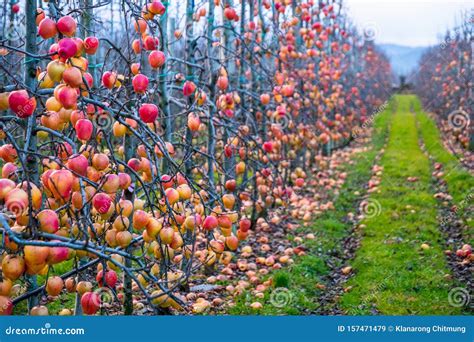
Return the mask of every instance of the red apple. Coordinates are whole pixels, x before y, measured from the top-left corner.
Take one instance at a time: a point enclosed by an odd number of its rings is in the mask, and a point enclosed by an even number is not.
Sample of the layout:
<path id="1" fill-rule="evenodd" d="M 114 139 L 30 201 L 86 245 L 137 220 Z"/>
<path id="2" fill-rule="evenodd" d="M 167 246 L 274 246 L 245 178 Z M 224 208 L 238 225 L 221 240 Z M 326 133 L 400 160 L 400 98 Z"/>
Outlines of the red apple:
<path id="1" fill-rule="evenodd" d="M 202 225 L 203 227 L 203 229 L 210 231 L 218 227 L 218 219 L 214 216 L 210 215 L 205 218 Z"/>
<path id="2" fill-rule="evenodd" d="M 82 119 L 78 120 L 75 126 L 76 134 L 78 139 L 83 141 L 87 141 L 91 138 L 93 131 L 93 125 L 91 121 L 87 119 Z"/>
<path id="3" fill-rule="evenodd" d="M 12 300 L 8 297 L 4 296 L 0 296 L 0 316 L 3 316 L 12 315 L 13 309 L 13 304 Z M 19 5 L 15 5 L 13 6 L 17 6 Z"/>
<path id="4" fill-rule="evenodd" d="M 151 51 L 156 49 L 158 45 L 158 41 L 157 38 L 150 36 L 146 36 L 143 40 L 143 45 L 146 50 Z"/>
<path id="5" fill-rule="evenodd" d="M 232 235 L 225 238 L 225 243 L 228 248 L 232 251 L 234 251 L 238 248 L 239 242 L 238 238 L 236 236 Z"/>
<path id="6" fill-rule="evenodd" d="M 78 51 L 76 42 L 73 39 L 69 38 L 62 38 L 58 43 L 59 47 L 58 48 L 58 53 L 61 58 L 66 59 L 70 58 L 75 56 L 77 52 Z"/>
<path id="7" fill-rule="evenodd" d="M 92 315 L 96 313 L 99 309 L 101 304 L 101 300 L 98 294 L 94 292 L 87 292 L 82 295 L 81 300 L 81 304 L 83 312 L 88 315 Z"/>
<path id="8" fill-rule="evenodd" d="M 114 87 L 117 80 L 117 73 L 112 71 L 106 71 L 102 76 L 102 83 L 106 88 L 111 89 Z"/>
<path id="9" fill-rule="evenodd" d="M 217 87 L 221 90 L 223 91 L 227 89 L 228 85 L 228 78 L 225 76 L 219 76 L 217 80 Z"/>
<path id="10" fill-rule="evenodd" d="M 165 190 L 173 186 L 174 184 L 174 178 L 169 175 L 166 174 L 162 175 L 160 180 Z"/>
<path id="11" fill-rule="evenodd" d="M 44 39 L 48 39 L 54 37 L 58 32 L 56 27 L 56 23 L 52 19 L 48 18 L 44 18 L 39 24 L 38 30 L 38 34 Z"/>
<path id="12" fill-rule="evenodd" d="M 46 259 L 47 264 L 52 265 L 60 263 L 68 259 L 70 254 L 68 248 L 66 247 L 51 247 L 48 254 L 47 261 Z M 56 240 L 51 240 L 54 241 Z"/>
<path id="13" fill-rule="evenodd" d="M 24 273 L 26 268 L 24 259 L 20 256 L 12 255 L 6 255 L 3 259 L 1 264 L 3 273 L 5 277 L 13 281 L 17 280 Z"/>
<path id="14" fill-rule="evenodd" d="M 44 266 L 49 255 L 49 251 L 50 247 L 42 246 L 38 246 L 28 245 L 24 247 L 24 256 L 25 262 L 28 267 L 32 266 L 36 266 L 39 265 L 40 267 L 38 271 L 45 267 Z"/>
<path id="15" fill-rule="evenodd" d="M 224 14 L 227 20 L 235 20 L 237 16 L 236 10 L 230 7 L 226 7 L 224 11 Z"/>
<path id="16" fill-rule="evenodd" d="M 69 67 L 62 73 L 63 80 L 66 84 L 72 87 L 76 88 L 80 87 L 83 83 L 82 74 L 80 70 L 78 68 L 74 67 Z"/>
<path id="17" fill-rule="evenodd" d="M 163 2 L 155 0 L 148 4 L 147 3 L 147 8 L 149 12 L 155 15 L 161 15 L 165 13 L 166 9 L 166 7 L 161 3 Z"/>
<path id="18" fill-rule="evenodd" d="M 188 114 L 188 118 L 187 122 L 188 124 L 188 128 L 192 131 L 198 131 L 200 127 L 201 123 L 199 116 L 193 112 L 192 112 Z"/>
<path id="19" fill-rule="evenodd" d="M 9 179 L 13 179 L 14 181 L 17 177 L 16 173 L 18 169 L 18 166 L 15 164 L 11 162 L 8 162 L 3 165 L 2 170 L 1 176 L 4 178 Z"/>
<path id="20" fill-rule="evenodd" d="M 20 118 L 25 118 L 31 116 L 34 112 L 36 108 L 37 103 L 35 98 L 33 97 L 30 98 L 26 90 L 19 90 L 17 91 L 12 91 L 8 97 L 8 103 L 11 110 Z"/>
<path id="21" fill-rule="evenodd" d="M 179 193 L 176 189 L 172 188 L 169 188 L 165 190 L 165 194 L 168 201 L 170 205 L 172 205 L 179 201 L 180 195 L 179 197 Z"/>
<path id="22" fill-rule="evenodd" d="M 1 178 L 0 181 L 0 201 L 3 201 L 8 193 L 15 188 L 16 184 L 12 180 L 5 178 Z"/>
<path id="23" fill-rule="evenodd" d="M 119 183 L 120 188 L 124 190 L 128 188 L 131 184 L 131 179 L 130 175 L 129 175 L 125 173 L 120 173 L 118 174 L 119 178 Z"/>
<path id="24" fill-rule="evenodd" d="M 226 181 L 225 186 L 225 187 L 227 190 L 232 192 L 235 191 L 237 184 L 235 180 L 233 179 Z"/>
<path id="25" fill-rule="evenodd" d="M 75 20 L 70 16 L 64 16 L 59 19 L 56 25 L 59 32 L 68 37 L 72 37 L 75 33 L 76 32 L 77 24 Z"/>
<path id="26" fill-rule="evenodd" d="M 148 77 L 142 74 L 137 74 L 137 75 L 133 77 L 132 82 L 133 87 L 135 92 L 141 94 L 145 93 L 147 89 L 149 82 Z"/>
<path id="27" fill-rule="evenodd" d="M 128 162 L 127 164 L 128 166 L 129 167 L 136 172 L 139 172 L 141 168 L 141 164 L 139 160 L 136 158 L 131 158 Z"/>
<path id="28" fill-rule="evenodd" d="M 272 152 L 273 148 L 273 146 L 272 142 L 268 141 L 266 142 L 264 142 L 262 146 L 263 150 L 268 153 Z"/>
<path id="29" fill-rule="evenodd" d="M 57 91 L 57 96 L 55 96 L 65 109 L 72 109 L 76 107 L 77 103 L 78 93 L 76 89 L 68 86 L 60 85 L 59 84 Z"/>
<path id="30" fill-rule="evenodd" d="M 61 169 L 63 170 L 56 170 L 51 173 L 48 180 L 48 187 L 56 199 L 60 199 L 66 201 L 70 199 L 72 193 L 72 189 L 74 178 L 73 174 L 68 170 Z"/>
<path id="31" fill-rule="evenodd" d="M 44 232 L 52 234 L 56 233 L 59 229 L 59 218 L 56 212 L 52 210 L 48 209 L 45 209 L 38 213 L 37 217 L 39 225 L 39 229 Z"/>
<path id="32" fill-rule="evenodd" d="M 118 278 L 116 272 L 112 270 L 108 270 L 110 271 L 105 272 L 105 283 L 106 283 L 108 287 L 113 288 L 116 286 Z M 96 277 L 97 283 L 98 281 L 99 286 L 103 287 L 104 281 L 104 275 L 103 270 L 99 271 Z"/>
<path id="33" fill-rule="evenodd" d="M 87 167 L 89 166 L 87 158 L 83 155 L 81 154 L 80 154 L 72 156 L 67 163 L 67 167 L 71 170 L 82 176 L 86 176 L 87 172 Z"/>
<path id="34" fill-rule="evenodd" d="M 260 100 L 263 105 L 268 105 L 270 102 L 270 95 L 265 93 L 260 95 Z"/>
<path id="35" fill-rule="evenodd" d="M 165 54 L 161 51 L 156 50 L 152 51 L 148 57 L 149 63 L 152 68 L 159 68 L 163 66 L 165 62 Z"/>
<path id="36" fill-rule="evenodd" d="M 102 188 L 105 192 L 110 193 L 115 193 L 118 189 L 120 185 L 120 179 L 118 175 L 114 174 L 106 174 L 104 178 L 104 182 Z"/>
<path id="37" fill-rule="evenodd" d="M 48 279 L 48 280 L 46 284 L 46 291 L 49 295 L 54 297 L 59 295 L 63 289 L 64 287 L 64 281 L 58 276 L 53 276 Z"/>
<path id="38" fill-rule="evenodd" d="M 92 166 L 99 171 L 104 170 L 109 166 L 110 162 L 109 158 L 106 154 L 102 153 L 95 153 L 92 159 Z"/>
<path id="39" fill-rule="evenodd" d="M 14 4 L 11 8 L 12 8 L 12 12 L 16 14 L 20 11 L 20 6 L 18 4 Z"/>
<path id="40" fill-rule="evenodd" d="M 295 182 L 296 186 L 301 187 L 304 185 L 304 179 L 302 178 L 297 178 Z"/>
<path id="41" fill-rule="evenodd" d="M 94 55 L 96 52 L 99 46 L 99 40 L 95 37 L 91 36 L 85 38 L 84 43 L 85 52 L 90 55 Z"/>
<path id="42" fill-rule="evenodd" d="M 144 123 L 152 123 L 155 121 L 158 116 L 158 107 L 153 104 L 145 103 L 140 106 L 139 111 L 139 115 L 141 119 Z"/>
<path id="43" fill-rule="evenodd" d="M 184 96 L 188 96 L 193 95 L 196 89 L 196 85 L 191 81 L 186 81 L 183 86 L 183 94 Z"/>
<path id="44" fill-rule="evenodd" d="M 101 214 L 106 214 L 109 210 L 112 204 L 112 200 L 111 199 L 107 194 L 103 193 L 97 193 L 93 198 L 92 203 L 95 209 Z"/>
<path id="45" fill-rule="evenodd" d="M 249 219 L 245 218 L 243 219 L 241 219 L 239 223 L 239 230 L 243 231 L 241 232 L 246 232 L 250 229 L 251 225 L 251 221 Z"/>

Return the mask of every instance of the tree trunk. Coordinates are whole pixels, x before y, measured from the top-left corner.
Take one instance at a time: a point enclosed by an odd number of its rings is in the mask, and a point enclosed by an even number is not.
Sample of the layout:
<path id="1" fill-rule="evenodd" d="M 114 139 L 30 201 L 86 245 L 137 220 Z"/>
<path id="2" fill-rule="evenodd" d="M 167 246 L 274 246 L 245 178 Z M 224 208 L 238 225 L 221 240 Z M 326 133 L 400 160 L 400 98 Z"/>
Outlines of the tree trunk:
<path id="1" fill-rule="evenodd" d="M 27 170 L 25 170 L 28 179 L 38 186 L 39 182 L 39 166 L 38 161 L 35 155 L 37 147 L 36 116 L 34 112 L 33 115 L 28 118 L 26 139 L 27 143 L 27 147 L 26 166 Z M 28 53 L 35 54 L 37 53 L 36 37 L 37 29 L 35 21 L 36 17 L 36 11 L 37 5 L 36 0 L 26 0 L 25 12 L 26 14 L 26 44 L 25 49 Z M 34 88 L 36 71 L 35 59 L 25 55 L 24 81 L 27 88 L 32 89 Z M 28 286 L 27 291 L 33 291 L 37 286 L 37 280 L 35 275 L 27 277 Z M 38 305 L 38 296 L 31 296 L 28 301 L 28 306 L 29 312 L 33 306 Z M 34 222 L 33 220 L 31 208 L 30 209 L 30 222 Z M 33 234 L 35 234 L 35 226 L 32 226 Z M 29 196 L 31 199 L 31 190 Z"/>
<path id="2" fill-rule="evenodd" d="M 173 126 L 172 121 L 169 100 L 168 96 L 167 81 L 168 80 L 167 73 L 167 60 L 169 56 L 168 49 L 168 7 L 160 19 L 161 33 L 161 49 L 165 55 L 165 63 L 160 69 L 159 81 L 160 101 L 161 112 L 163 113 L 165 125 L 165 141 L 172 143 Z M 164 157 L 162 168 L 163 173 L 168 173 L 169 166 L 168 160 Z"/>

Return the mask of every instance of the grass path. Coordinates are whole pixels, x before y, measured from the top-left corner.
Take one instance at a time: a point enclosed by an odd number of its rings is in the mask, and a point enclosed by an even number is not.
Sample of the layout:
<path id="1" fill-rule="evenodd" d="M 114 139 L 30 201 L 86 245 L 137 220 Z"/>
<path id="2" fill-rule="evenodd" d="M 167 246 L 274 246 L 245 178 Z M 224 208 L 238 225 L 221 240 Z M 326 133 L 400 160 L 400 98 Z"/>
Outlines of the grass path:
<path id="1" fill-rule="evenodd" d="M 371 170 L 378 152 L 384 146 L 388 132 L 390 112 L 395 104 L 391 103 L 389 108 L 375 117 L 373 134 L 367 149 L 356 154 L 350 164 L 343 165 L 343 170 L 347 172 L 347 178 L 334 203 L 335 210 L 326 211 L 309 226 L 301 226 L 296 234 L 301 235 L 312 233 L 317 237 L 313 240 L 305 241 L 306 255 L 295 258 L 294 264 L 286 268 L 273 272 L 269 275 L 273 280 L 273 289 L 265 293 L 265 297 L 257 300 L 263 304 L 262 309 L 257 313 L 267 315 L 287 315 L 318 314 L 328 309 L 321 302 L 321 298 L 331 290 L 331 272 L 344 266 L 345 252 L 343 242 L 352 232 L 353 223 L 347 220 L 348 213 L 356 211 L 372 172 Z M 246 292 L 236 298 L 236 305 L 229 310 L 229 314 L 256 314 L 249 304 L 257 299 L 250 292 Z M 283 305 L 274 305 L 274 298 L 281 301 Z M 287 288 L 287 292 L 277 292 Z"/>
<path id="2" fill-rule="evenodd" d="M 293 264 L 280 270 L 270 272 L 268 277 L 272 279 L 272 287 L 265 292 L 263 297 L 256 298 L 254 293 L 246 291 L 235 298 L 235 305 L 227 312 L 231 314 L 256 314 L 255 310 L 249 304 L 258 300 L 262 305 L 257 313 L 268 315 L 335 314 L 440 315 L 467 314 L 466 309 L 449 305 L 449 291 L 455 287 L 466 287 L 454 275 L 445 254 L 447 237 L 439 228 L 440 203 L 434 196 L 436 191 L 432 175 L 433 162 L 441 162 L 447 171 L 444 178 L 454 203 L 462 208 L 458 213 L 467 223 L 463 236 L 466 243 L 472 243 L 472 221 L 468 216 L 466 197 L 473 191 L 474 179 L 443 146 L 436 125 L 422 110 L 416 96 L 395 96 L 385 111 L 374 116 L 374 129 L 371 141 L 367 143 L 367 149 L 354 155 L 351 162 L 342 166 L 347 173 L 347 178 L 334 202 L 335 209 L 326 211 L 310 225 L 301 225 L 294 236 L 302 236 L 312 232 L 316 239 L 304 241 L 307 254 L 295 258 Z M 352 213 L 356 215 L 362 200 L 366 201 L 368 191 L 367 186 L 376 169 L 373 165 L 383 166 L 381 181 L 376 191 L 370 190 L 368 202 L 379 204 L 376 214 L 366 212 L 366 217 L 360 222 L 349 219 Z M 348 276 L 342 274 L 346 266 L 353 267 Z M 433 160 L 420 148 L 420 140 L 424 142 L 426 150 Z"/>
<path id="3" fill-rule="evenodd" d="M 457 210 L 456 214 L 464 220 L 465 224 L 465 228 L 463 232 L 464 242 L 474 244 L 474 218 L 470 210 L 474 195 L 474 177 L 460 163 L 457 158 L 447 151 L 442 142 L 439 131 L 435 123 L 426 113 L 422 111 L 419 101 L 415 102 L 416 117 L 419 128 L 419 133 L 425 144 L 428 153 L 433 157 L 434 161 L 443 164 L 444 172 L 443 180 L 446 182 L 449 194 L 453 197 L 452 203 L 456 206 Z"/>
<path id="4" fill-rule="evenodd" d="M 410 111 L 416 100 L 414 96 L 397 96 L 398 108 L 392 120 L 388 145 L 380 163 L 384 169 L 379 191 L 371 195 L 371 199 L 379 202 L 381 210 L 378 214 L 363 221 L 365 225 L 361 245 L 352 264 L 355 274 L 346 285 L 351 289 L 340 300 L 341 307 L 347 311 L 359 314 L 370 314 L 375 310 L 382 314 L 460 314 L 460 309 L 449 305 L 448 294 L 453 285 L 444 254 L 444 239 L 438 228 L 437 215 L 437 204 L 431 188 L 431 172 L 429 159 L 421 150 L 418 143 L 418 134 L 415 115 Z M 406 181 L 408 177 L 417 177 L 418 181 L 412 182 Z"/>

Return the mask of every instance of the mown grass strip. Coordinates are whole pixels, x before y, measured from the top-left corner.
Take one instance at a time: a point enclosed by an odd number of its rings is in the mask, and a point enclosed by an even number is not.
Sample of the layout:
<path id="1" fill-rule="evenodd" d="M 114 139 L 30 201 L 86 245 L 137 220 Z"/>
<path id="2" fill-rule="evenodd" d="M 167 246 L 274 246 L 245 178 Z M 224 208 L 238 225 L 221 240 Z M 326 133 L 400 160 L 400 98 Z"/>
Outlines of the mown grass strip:
<path id="1" fill-rule="evenodd" d="M 409 110 L 416 97 L 410 96 L 397 96 L 398 108 L 397 113 L 393 116 L 388 146 L 380 162 L 384 168 L 380 191 L 371 195 L 372 199 L 379 201 L 382 209 L 379 215 L 364 220 L 365 227 L 360 247 L 352 264 L 356 274 L 347 284 L 353 288 L 343 296 L 340 303 L 344 310 L 357 314 L 371 314 L 374 309 L 383 314 L 399 315 L 408 314 L 459 314 L 460 310 L 450 305 L 448 301 L 448 294 L 453 282 L 447 278 L 448 271 L 443 251 L 442 236 L 438 229 L 436 203 L 430 190 L 430 178 L 431 174 L 429 160 L 422 152 L 418 144 L 418 138 L 414 115 Z M 408 182 L 406 178 L 415 176 L 420 179 L 416 182 Z M 423 243 L 429 245 L 428 249 L 420 248 Z"/>
<path id="2" fill-rule="evenodd" d="M 278 292 L 267 291 L 264 298 L 258 300 L 263 304 L 263 308 L 259 310 L 257 314 L 270 315 L 299 315 L 317 312 L 320 305 L 318 299 L 326 289 L 318 288 L 317 284 L 327 285 L 332 268 L 327 263 L 339 260 L 343 253 L 342 241 L 349 234 L 352 224 L 347 221 L 347 213 L 355 211 L 362 195 L 363 190 L 371 176 L 371 169 L 377 154 L 384 145 L 387 136 L 391 109 L 396 105 L 392 101 L 386 111 L 374 114 L 374 129 L 369 149 L 356 155 L 351 165 L 343 165 L 348 174 L 345 182 L 334 204 L 335 210 L 327 211 L 310 226 L 299 228 L 299 234 L 313 233 L 317 238 L 313 240 L 305 240 L 306 255 L 295 258 L 295 263 L 289 267 L 273 272 L 269 276 L 273 277 L 273 289 L 286 288 L 288 292 L 280 292 L 281 297 L 278 297 Z M 229 310 L 230 314 L 239 315 L 253 314 L 257 312 L 248 306 L 257 299 L 251 293 L 245 292 L 244 294 L 236 298 L 236 305 Z"/>
<path id="3" fill-rule="evenodd" d="M 474 241 L 474 221 L 472 213 L 469 209 L 473 202 L 474 190 L 474 178 L 461 164 L 458 159 L 446 150 L 442 143 L 439 131 L 434 121 L 424 112 L 421 109 L 420 103 L 417 101 L 415 108 L 417 112 L 416 117 L 418 123 L 420 135 L 424 142 L 428 153 L 433 157 L 435 161 L 443 164 L 445 174 L 443 178 L 447 185 L 449 194 L 453 197 L 453 201 L 458 209 L 457 214 L 465 219 L 468 226 L 467 231 L 463 232 L 463 236 L 467 242 L 472 244 Z"/>

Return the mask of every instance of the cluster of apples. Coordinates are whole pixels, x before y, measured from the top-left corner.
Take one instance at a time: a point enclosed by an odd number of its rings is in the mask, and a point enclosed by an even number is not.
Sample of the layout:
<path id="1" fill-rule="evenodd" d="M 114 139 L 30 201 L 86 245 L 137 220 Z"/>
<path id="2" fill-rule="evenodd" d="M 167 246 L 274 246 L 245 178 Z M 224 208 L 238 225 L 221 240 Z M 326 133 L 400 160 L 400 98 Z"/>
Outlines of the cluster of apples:
<path id="1" fill-rule="evenodd" d="M 474 261 L 474 258 L 472 253 L 472 249 L 471 245 L 467 244 L 464 244 L 462 247 L 456 250 L 456 256 L 461 259 L 463 259 L 463 261 L 465 264 L 469 264 L 470 262 Z"/>
<path id="2" fill-rule="evenodd" d="M 466 15 L 459 28 L 447 33 L 446 38 L 437 47 L 428 50 L 419 63 L 420 72 L 416 74 L 414 83 L 418 94 L 424 104 L 430 107 L 439 117 L 446 138 L 451 140 L 463 148 L 473 150 L 472 129 L 470 134 L 470 126 L 472 115 L 472 95 L 470 85 L 473 81 L 472 65 L 473 59 L 471 44 L 473 37 L 472 31 L 467 27 L 472 26 L 472 16 Z M 465 32 L 464 36 L 455 33 L 457 32 Z"/>
<path id="3" fill-rule="evenodd" d="M 77 111 L 78 99 L 80 95 L 87 96 L 89 90 L 93 85 L 93 81 L 91 74 L 87 72 L 88 66 L 88 60 L 82 55 L 86 54 L 91 55 L 95 54 L 99 46 L 99 40 L 95 37 L 88 37 L 83 40 L 74 36 L 77 28 L 76 20 L 70 16 L 61 17 L 57 22 L 46 16 L 43 10 L 38 9 L 36 19 L 38 27 L 38 34 L 44 39 L 54 39 L 58 36 L 62 37 L 50 46 L 49 51 L 51 55 L 51 60 L 44 71 L 38 68 L 37 77 L 39 89 L 47 89 L 54 88 L 54 95 L 45 100 L 45 110 L 40 119 L 44 126 L 54 130 L 62 130 L 70 125 L 74 126 L 79 122 L 76 129 L 79 139 L 85 141 L 91 137 L 93 128 L 92 122 L 84 116 L 84 113 Z M 37 105 L 36 99 L 30 96 L 26 90 L 17 90 L 7 94 L 2 94 L 1 98 L 7 100 L 8 106 L 19 118 L 27 118 L 35 112 Z M 88 115 L 93 115 L 94 109 L 91 105 L 88 109 Z"/>
<path id="4" fill-rule="evenodd" d="M 291 160 L 305 148 L 315 149 L 330 142 L 337 142 L 349 138 L 353 127 L 365 121 L 367 113 L 383 103 L 384 98 L 383 89 L 389 89 L 391 73 L 389 61 L 369 44 L 364 47 L 363 56 L 367 61 L 366 70 L 354 76 L 344 75 L 349 72 L 344 67 L 353 48 L 354 34 L 342 29 L 336 21 L 328 20 L 336 17 L 333 6 L 320 3 L 316 11 L 312 0 L 298 5 L 298 16 L 291 17 L 283 24 L 286 34 L 280 36 L 280 45 L 278 57 L 275 62 L 290 65 L 275 74 L 274 85 L 271 98 L 277 106 L 272 110 L 267 110 L 266 114 L 270 122 L 285 126 L 283 130 L 269 130 L 292 147 L 287 155 Z M 375 91 L 363 100 L 361 90 L 374 79 L 378 80 L 374 85 Z M 290 4 L 284 1 L 276 3 L 277 11 L 284 13 Z M 296 123 L 303 114 L 314 117 L 310 124 Z M 269 94 L 261 94 L 261 104 L 268 104 L 270 100 Z M 342 76 L 354 78 L 354 83 L 346 84 L 340 81 Z M 261 118 L 261 113 L 257 113 L 257 120 Z M 311 25 L 304 25 L 304 22 L 311 22 Z M 287 161 L 281 165 L 286 168 Z M 298 44 L 306 49 L 297 48 Z"/>

